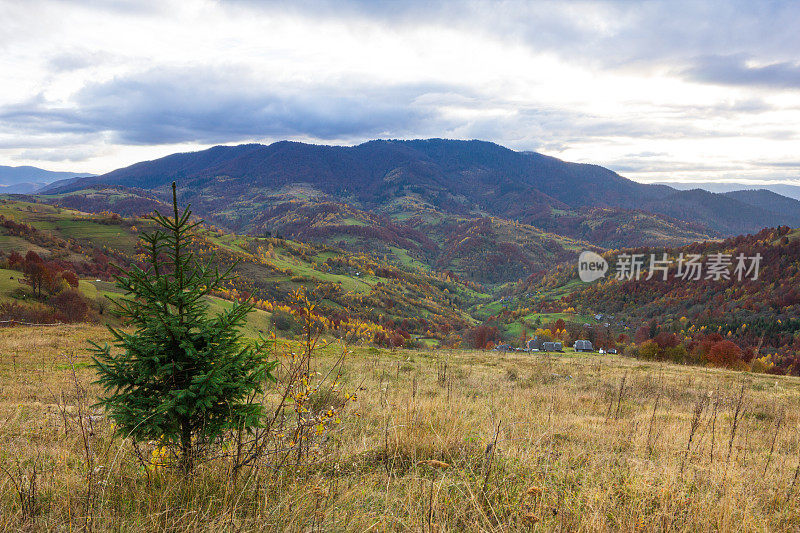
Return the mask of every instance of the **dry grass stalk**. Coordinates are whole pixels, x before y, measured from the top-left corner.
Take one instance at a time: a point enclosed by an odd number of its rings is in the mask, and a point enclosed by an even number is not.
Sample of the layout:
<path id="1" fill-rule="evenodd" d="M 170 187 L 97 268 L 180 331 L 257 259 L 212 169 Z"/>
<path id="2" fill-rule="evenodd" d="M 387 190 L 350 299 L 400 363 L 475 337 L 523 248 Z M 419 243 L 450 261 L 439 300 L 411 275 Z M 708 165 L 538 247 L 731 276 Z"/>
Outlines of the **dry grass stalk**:
<path id="1" fill-rule="evenodd" d="M 742 381 L 739 394 L 737 398 L 733 416 L 731 423 L 731 427 L 726 460 L 725 479 L 727 479 L 728 467 L 730 463 L 732 451 L 737 429 L 741 419 L 742 410 L 745 393 L 745 383 Z"/>
<path id="2" fill-rule="evenodd" d="M 683 460 L 681 464 L 680 471 L 681 475 L 683 472 L 690 453 L 693 440 L 701 421 L 703 412 L 708 402 L 708 397 L 703 395 L 698 398 L 694 407 L 692 420 L 691 422 L 689 436 Z"/>
<path id="3" fill-rule="evenodd" d="M 710 452 L 710 463 L 713 464 L 714 460 L 714 454 L 716 438 L 716 427 L 718 411 L 720 401 L 719 386 L 714 395 L 713 407 L 712 420 L 712 430 Z"/>
<path id="4" fill-rule="evenodd" d="M 769 465 L 772 459 L 775 447 L 776 442 L 783 422 L 785 417 L 785 409 L 781 409 L 780 413 L 775 426 L 775 430 L 773 436 L 770 447 L 770 450 L 765 463 L 763 475 L 766 476 Z"/>

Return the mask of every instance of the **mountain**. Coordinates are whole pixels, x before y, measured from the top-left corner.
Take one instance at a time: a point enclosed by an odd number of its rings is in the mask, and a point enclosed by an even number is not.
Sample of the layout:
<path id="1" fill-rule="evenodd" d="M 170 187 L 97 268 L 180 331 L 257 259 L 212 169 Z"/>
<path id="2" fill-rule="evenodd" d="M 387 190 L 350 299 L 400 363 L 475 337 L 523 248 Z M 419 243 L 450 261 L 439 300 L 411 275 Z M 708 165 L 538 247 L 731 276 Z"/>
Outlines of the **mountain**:
<path id="1" fill-rule="evenodd" d="M 683 220 L 691 220 L 706 227 L 712 228 L 728 236 L 755 232 L 766 227 L 772 227 L 782 225 L 800 225 L 800 203 L 796 203 L 783 212 L 779 212 L 744 201 L 747 195 L 736 197 L 727 194 L 713 193 L 700 189 L 684 191 L 675 191 L 655 201 L 644 202 L 641 207 L 646 211 L 668 215 Z"/>
<path id="2" fill-rule="evenodd" d="M 800 217 L 794 215 L 800 211 L 800 201 L 793 198 L 789 198 L 766 189 L 759 189 L 757 190 L 742 190 L 723 193 L 727 196 L 754 207 L 793 218 L 789 224 L 795 227 L 800 226 Z"/>
<path id="3" fill-rule="evenodd" d="M 756 189 L 763 190 L 768 190 L 780 195 L 798 200 L 800 200 L 800 185 L 793 185 L 781 183 L 774 184 L 768 183 L 761 183 L 757 185 L 745 183 L 727 183 L 705 182 L 671 182 L 669 183 L 660 183 L 658 184 L 668 185 L 676 189 L 684 190 L 700 188 L 710 192 L 723 193 L 745 190 L 752 190 Z"/>
<path id="4" fill-rule="evenodd" d="M 776 214 L 723 195 L 693 191 L 681 192 L 667 186 L 636 183 L 598 165 L 571 163 L 533 152 L 517 152 L 489 142 L 430 139 L 426 140 L 381 140 L 350 147 L 313 145 L 286 141 L 265 145 L 218 146 L 201 152 L 176 154 L 152 161 L 143 162 L 100 176 L 76 180 L 59 190 L 75 190 L 98 184 L 139 188 L 166 195 L 170 181 L 178 181 L 184 197 L 205 213 L 215 214 L 241 202 L 256 208 L 266 194 L 301 183 L 320 193 L 363 210 L 374 210 L 399 198 L 415 198 L 446 214 L 469 216 L 491 215 L 535 225 L 553 217 L 554 212 L 589 207 L 603 207 L 639 210 L 660 214 L 726 235 L 757 231 L 766 226 L 789 222 L 796 213 Z"/>
<path id="5" fill-rule="evenodd" d="M 140 163 L 98 177 L 78 180 L 68 187 L 73 190 L 90 185 L 102 184 L 158 190 L 176 179 L 185 189 L 202 190 L 205 194 L 229 196 L 247 191 L 273 190 L 296 183 L 307 183 L 325 193 L 359 203 L 364 207 L 374 207 L 393 197 L 416 194 L 444 211 L 465 214 L 482 210 L 498 216 L 521 218 L 533 217 L 550 208 L 597 206 L 635 207 L 638 201 L 658 198 L 669 192 L 669 188 L 635 183 L 599 166 L 567 163 L 537 153 L 513 151 L 489 142 L 432 139 L 407 141 L 373 141 L 352 147 L 320 146 L 285 141 L 268 145 L 219 146 L 201 152 L 172 155 L 158 160 Z"/>
<path id="6" fill-rule="evenodd" d="M 277 235 L 395 257 L 399 262 L 448 271 L 480 283 L 500 284 L 554 265 L 592 246 L 604 249 L 631 246 L 675 246 L 742 233 L 754 233 L 767 226 L 800 225 L 800 206 L 789 204 L 776 212 L 767 202 L 698 190 L 680 191 L 667 186 L 639 184 L 597 165 L 571 163 L 533 152 L 517 152 L 487 141 L 421 140 L 380 140 L 349 147 L 313 145 L 286 141 L 265 145 L 218 146 L 199 152 L 181 153 L 119 169 L 104 175 L 76 179 L 47 189 L 46 202 L 95 212 L 106 209 L 131 215 L 169 197 L 171 181 L 178 182 L 181 203 L 191 203 L 196 213 L 223 229 L 254 235 Z M 504 266 L 491 269 L 489 260 Z"/>
<path id="7" fill-rule="evenodd" d="M 79 177 L 95 176 L 93 174 L 85 173 L 61 172 L 48 171 L 40 168 L 29 166 L 21 166 L 13 167 L 0 165 L 0 193 L 28 193 L 37 191 L 49 184 L 61 180 L 67 180 Z"/>

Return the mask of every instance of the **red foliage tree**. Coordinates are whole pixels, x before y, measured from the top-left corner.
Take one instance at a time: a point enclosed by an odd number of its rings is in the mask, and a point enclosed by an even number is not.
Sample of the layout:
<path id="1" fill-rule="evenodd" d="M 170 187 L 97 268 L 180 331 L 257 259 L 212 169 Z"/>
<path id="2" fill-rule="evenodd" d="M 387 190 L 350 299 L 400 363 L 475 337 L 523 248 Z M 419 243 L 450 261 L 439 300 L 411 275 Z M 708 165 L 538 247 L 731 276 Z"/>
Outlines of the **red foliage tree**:
<path id="1" fill-rule="evenodd" d="M 742 356 L 742 351 L 737 345 L 730 341 L 726 340 L 716 342 L 712 345 L 708 353 L 707 358 L 710 363 L 715 366 L 730 368 L 736 368 L 743 365 Z"/>
<path id="2" fill-rule="evenodd" d="M 711 348 L 714 344 L 725 339 L 718 333 L 713 333 L 701 338 L 692 348 L 698 360 L 708 360 L 708 355 Z"/>
<path id="3" fill-rule="evenodd" d="M 48 300 L 56 311 L 58 317 L 66 322 L 79 322 L 85 320 L 88 314 L 89 306 L 86 300 L 81 293 L 73 289 L 65 290 L 54 296 Z"/>
<path id="4" fill-rule="evenodd" d="M 41 260 L 37 261 L 28 261 L 27 257 L 23 268 L 24 276 L 24 282 L 32 287 L 32 291 L 35 297 L 41 297 L 43 289 L 47 283 L 49 284 L 52 273 L 50 270 Z"/>
<path id="5" fill-rule="evenodd" d="M 34 251 L 33 250 L 29 250 L 26 254 L 25 258 L 25 262 L 28 263 L 41 263 L 42 261 L 41 257 Z"/>
<path id="6" fill-rule="evenodd" d="M 662 349 L 675 347 L 680 343 L 678 336 L 672 333 L 666 332 L 658 333 L 654 339 L 655 343 Z"/>
<path id="7" fill-rule="evenodd" d="M 9 267 L 13 268 L 20 265 L 24 262 L 24 258 L 17 251 L 13 251 L 8 258 L 8 263 Z"/>
<path id="8" fill-rule="evenodd" d="M 472 342 L 473 347 L 481 349 L 486 348 L 489 344 L 493 344 L 499 341 L 499 333 L 496 327 L 484 325 L 480 325 L 470 331 L 468 335 Z"/>

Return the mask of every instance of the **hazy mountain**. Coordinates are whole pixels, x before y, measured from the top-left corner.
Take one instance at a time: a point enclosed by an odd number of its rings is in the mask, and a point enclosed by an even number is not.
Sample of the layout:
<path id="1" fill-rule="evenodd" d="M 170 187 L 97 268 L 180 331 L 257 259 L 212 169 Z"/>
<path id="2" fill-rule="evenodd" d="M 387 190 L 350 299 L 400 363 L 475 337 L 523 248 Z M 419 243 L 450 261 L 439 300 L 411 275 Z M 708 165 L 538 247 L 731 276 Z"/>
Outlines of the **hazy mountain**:
<path id="1" fill-rule="evenodd" d="M 59 172 L 50 171 L 35 167 L 29 166 L 21 166 L 13 167 L 0 165 L 0 193 L 28 193 L 40 190 L 47 185 L 56 181 L 80 177 L 95 176 L 89 173 Z"/>
<path id="2" fill-rule="evenodd" d="M 784 225 L 796 226 L 800 225 L 800 205 L 794 205 L 783 212 L 778 212 L 744 201 L 744 197 L 734 197 L 727 194 L 713 193 L 700 189 L 684 191 L 676 191 L 656 201 L 645 202 L 642 206 L 646 211 L 668 215 L 683 220 L 689 220 L 717 230 L 727 235 L 753 233 L 765 227 Z"/>
<path id="3" fill-rule="evenodd" d="M 726 183 L 704 182 L 672 182 L 658 184 L 667 185 L 680 190 L 686 190 L 699 188 L 711 192 L 722 193 L 745 190 L 767 190 L 792 199 L 800 200 L 800 185 L 778 184 L 771 184 L 767 183 L 755 185 L 744 183 Z"/>
<path id="4" fill-rule="evenodd" d="M 800 209 L 800 201 L 781 195 L 769 190 L 761 189 L 756 190 L 742 190 L 723 193 L 727 196 L 752 206 L 775 213 L 788 218 L 793 219 L 787 224 L 795 227 L 800 226 L 800 216 L 796 216 Z"/>

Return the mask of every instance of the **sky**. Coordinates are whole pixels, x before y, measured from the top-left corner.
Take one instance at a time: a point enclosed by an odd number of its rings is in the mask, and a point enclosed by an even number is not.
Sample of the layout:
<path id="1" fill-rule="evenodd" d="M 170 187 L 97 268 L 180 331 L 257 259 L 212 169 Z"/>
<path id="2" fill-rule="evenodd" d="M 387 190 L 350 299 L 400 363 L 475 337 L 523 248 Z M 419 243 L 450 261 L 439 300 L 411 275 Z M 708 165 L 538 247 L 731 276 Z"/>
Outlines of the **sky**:
<path id="1" fill-rule="evenodd" d="M 483 139 L 517 150 L 533 150 L 570 161 L 597 163 L 638 181 L 800 183 L 800 2 L 679 2 L 562 2 L 301 1 L 120 0 L 96 1 L 0 0 L 0 165 L 31 165 L 53 170 L 102 173 L 140 161 L 216 145 L 289 139 L 315 143 L 351 145 L 375 138 L 428 138 Z"/>

